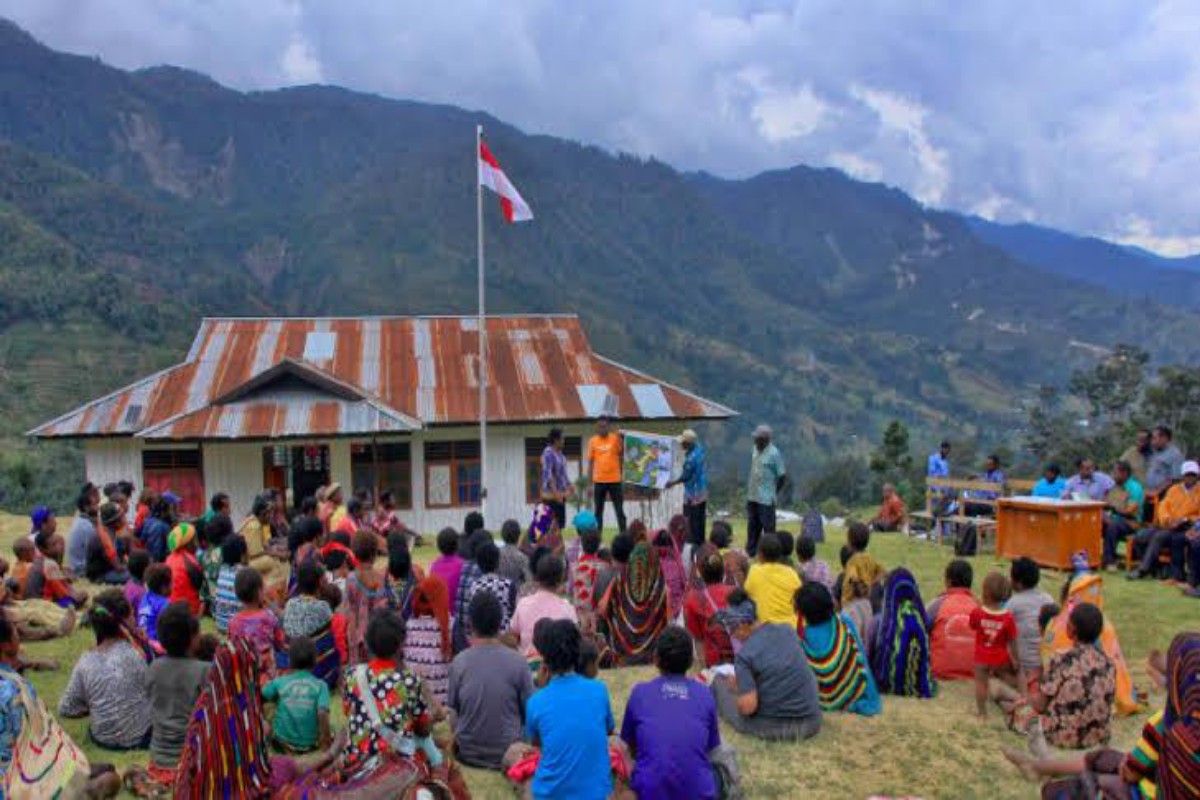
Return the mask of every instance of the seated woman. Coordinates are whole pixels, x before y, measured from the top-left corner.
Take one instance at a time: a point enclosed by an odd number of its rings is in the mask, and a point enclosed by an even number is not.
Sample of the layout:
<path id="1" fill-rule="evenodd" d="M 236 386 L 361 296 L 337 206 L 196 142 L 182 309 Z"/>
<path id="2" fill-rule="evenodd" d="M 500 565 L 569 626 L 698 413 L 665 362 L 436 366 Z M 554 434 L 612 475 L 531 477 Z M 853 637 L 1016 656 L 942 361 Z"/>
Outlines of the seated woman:
<path id="1" fill-rule="evenodd" d="M 1096 646 L 1104 626 L 1103 613 L 1091 603 L 1078 603 L 1071 610 L 1067 629 L 1073 643 L 1071 649 L 1050 658 L 1039 681 L 1037 691 L 1027 698 L 1018 691 L 995 680 L 991 681 L 990 694 L 1005 712 L 1010 729 L 1029 735 L 1033 752 L 1043 753 L 1047 742 L 1057 747 L 1073 749 L 1088 748 L 1107 743 L 1111 734 L 1111 717 L 1116 684 L 1114 667 L 1102 650 Z"/>
<path id="2" fill-rule="evenodd" d="M 404 665 L 420 679 L 439 706 L 444 706 L 447 701 L 449 666 L 453 657 L 449 608 L 449 593 L 441 578 L 431 575 L 420 582 L 412 595 L 412 617 L 408 620 L 402 656 Z"/>
<path id="3" fill-rule="evenodd" d="M 204 583 L 204 572 L 195 554 L 197 544 L 195 526 L 187 522 L 180 522 L 168 535 L 168 549 L 170 553 L 166 560 L 166 565 L 171 569 L 172 579 L 169 602 L 185 602 L 193 615 L 199 616 L 202 612 L 201 593 Z"/>
<path id="4" fill-rule="evenodd" d="M 20 637 L 16 626 L 0 614 L 0 785 L 7 788 L 9 797 L 65 798 L 70 797 L 106 798 L 116 795 L 121 785 L 120 776 L 111 768 L 93 768 L 85 755 L 47 710 L 33 687 L 20 673 Z M 22 738 L 27 729 L 32 735 Z"/>
<path id="5" fill-rule="evenodd" d="M 635 544 L 626 564 L 621 567 L 598 605 L 598 617 L 603 621 L 614 666 L 650 664 L 658 636 L 669 622 L 669 608 L 666 585 L 655 550 L 644 540 Z"/>
<path id="6" fill-rule="evenodd" d="M 804 618 L 803 650 L 816 679 L 819 702 L 823 711 L 848 711 L 865 716 L 876 716 L 882 709 L 880 698 L 863 646 L 853 622 L 846 615 L 837 613 L 832 596 L 823 584 L 811 582 L 802 586 L 795 595 L 795 609 Z"/>
<path id="7" fill-rule="evenodd" d="M 1091 603 L 1103 612 L 1103 577 L 1093 573 L 1082 573 L 1074 576 L 1064 587 L 1062 609 L 1046 628 L 1042 644 L 1042 661 L 1047 661 L 1051 656 L 1069 651 L 1075 646 L 1069 633 L 1070 615 L 1075 606 L 1082 602 Z M 1139 697 L 1122 652 L 1115 628 L 1106 617 L 1098 641 L 1100 646 L 1111 662 L 1115 671 L 1116 685 L 1115 712 L 1121 716 L 1127 716 L 1145 710 L 1145 704 Z"/>
<path id="8" fill-rule="evenodd" d="M 541 656 L 535 644 L 534 632 L 539 622 L 544 619 L 554 620 L 565 619 L 577 624 L 578 618 L 572 604 L 558 594 L 563 583 L 565 570 L 562 558 L 547 550 L 534 560 L 534 569 L 537 587 L 536 591 L 518 601 L 510 622 L 509 631 L 519 640 L 519 650 L 534 667 L 540 662 Z"/>
<path id="9" fill-rule="evenodd" d="M 937 687 L 931 672 L 930 643 L 926 619 L 926 611 L 915 578 L 908 569 L 901 567 L 893 570 L 886 581 L 882 611 L 875 627 L 875 641 L 872 658 L 872 669 L 881 692 L 903 696 L 930 698 L 936 693 Z"/>
<path id="10" fill-rule="evenodd" d="M 819 732 L 822 719 L 816 680 L 794 629 L 791 625 L 759 623 L 753 602 L 742 589 L 729 595 L 729 606 L 719 613 L 733 637 L 741 643 L 735 658 L 733 677 L 719 676 L 714 679 L 711 687 L 715 697 L 719 716 L 738 732 L 768 740 L 797 740 L 810 738 Z"/>
<path id="11" fill-rule="evenodd" d="M 703 654 L 705 667 L 711 667 L 724 663 L 733 663 L 732 643 L 726 631 L 714 618 L 717 612 L 726 607 L 728 595 L 734 588 L 724 583 L 724 560 L 716 549 L 705 543 L 697 552 L 696 568 L 702 584 L 689 590 L 684 600 L 684 622 L 695 643 L 698 652 Z"/>
<path id="12" fill-rule="evenodd" d="M 101 507 L 99 513 L 100 524 L 96 528 L 96 536 L 88 542 L 86 558 L 86 578 L 93 583 L 123 586 L 129 579 L 121 549 L 122 544 L 119 540 L 125 525 L 125 518 L 119 506 L 114 503 L 108 502 Z"/>
<path id="13" fill-rule="evenodd" d="M 365 632 L 372 614 L 378 611 L 395 609 L 395 598 L 387 578 L 373 566 L 377 556 L 377 542 L 373 533 L 361 531 L 352 539 L 352 548 L 356 566 L 346 579 L 341 611 L 347 620 L 347 636 L 350 649 L 349 664 L 363 663 L 368 656 L 365 640 Z"/>
<path id="14" fill-rule="evenodd" d="M 368 631 L 371 648 L 378 648 L 380 656 L 367 670 L 366 684 L 374 694 L 370 712 L 361 702 L 357 680 L 349 680 L 343 700 L 354 740 L 341 733 L 327 751 L 303 757 L 271 756 L 261 696 L 258 691 L 257 656 L 242 642 L 219 647 L 187 729 L 173 797 L 185 800 L 209 800 L 216 797 L 235 797 L 241 800 L 308 800 L 344 796 L 348 798 L 390 798 L 418 796 L 417 789 L 427 789 L 431 797 L 469 798 L 461 777 L 451 766 L 433 768 L 424 753 L 407 753 L 406 735 L 422 717 L 419 683 L 409 672 L 394 669 L 395 660 L 381 656 L 403 641 L 402 622 L 383 611 L 376 618 L 391 617 L 384 625 L 391 632 Z M 378 732 L 374 737 L 364 735 L 364 728 Z"/>
<path id="15" fill-rule="evenodd" d="M 1144 726 L 1141 738 L 1127 755 L 1105 748 L 1080 756 L 1059 758 L 1033 756 L 1022 750 L 1005 748 L 1003 752 L 1029 779 L 1037 781 L 1044 777 L 1091 775 L 1090 785 L 1099 789 L 1104 797 L 1153 798 L 1195 797 L 1200 782 L 1200 633 L 1181 633 L 1176 636 L 1169 649 L 1165 674 L 1168 694 L 1164 709 L 1151 716 Z M 1086 790 L 1082 779 L 1075 776 L 1047 785 L 1042 794 L 1047 797 L 1078 797 Z"/>
<path id="16" fill-rule="evenodd" d="M 272 542 L 273 533 L 270 522 L 274 509 L 274 504 L 270 498 L 264 495 L 259 495 L 254 499 L 250 514 L 243 522 L 237 532 L 246 540 L 250 566 L 262 575 L 268 598 L 280 598 L 285 593 L 290 573 L 288 564 L 275 554 L 277 552 Z"/>
<path id="17" fill-rule="evenodd" d="M 683 563 L 681 550 L 668 530 L 662 528 L 654 536 L 653 545 L 667 590 L 668 600 L 668 619 L 674 619 L 682 609 L 684 595 L 687 588 L 687 576 Z"/>
<path id="18" fill-rule="evenodd" d="M 147 664 L 142 652 L 125 636 L 125 626 L 132 624 L 132 612 L 121 589 L 109 589 L 96 596 L 89 617 L 96 639 L 96 646 L 82 655 L 76 663 L 58 705 L 58 715 L 65 717 L 90 717 L 89 738 L 99 747 L 112 750 L 145 749 L 149 747 L 151 732 L 151 710 L 147 688 Z"/>

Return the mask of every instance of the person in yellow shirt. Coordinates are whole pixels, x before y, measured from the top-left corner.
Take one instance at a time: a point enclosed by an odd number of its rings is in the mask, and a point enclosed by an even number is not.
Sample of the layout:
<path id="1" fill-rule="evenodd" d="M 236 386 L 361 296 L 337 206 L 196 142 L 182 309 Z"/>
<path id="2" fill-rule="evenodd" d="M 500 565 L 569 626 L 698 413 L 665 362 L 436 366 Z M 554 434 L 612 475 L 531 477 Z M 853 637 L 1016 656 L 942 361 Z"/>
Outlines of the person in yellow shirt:
<path id="1" fill-rule="evenodd" d="M 626 532 L 626 519 L 623 506 L 622 465 L 623 442 L 619 432 L 611 430 L 611 419 L 607 414 L 597 418 L 596 433 L 589 440 L 585 456 L 585 475 L 590 478 L 593 486 L 594 509 L 599 531 L 603 531 L 605 500 L 611 500 L 620 533 Z"/>
<path id="2" fill-rule="evenodd" d="M 794 595 L 801 585 L 801 581 L 795 569 L 782 562 L 782 544 L 776 533 L 763 534 L 759 542 L 758 561 L 751 566 L 743 587 L 744 591 L 755 603 L 758 621 L 765 624 L 774 623 L 788 624 L 795 628 L 797 620 L 793 602 Z"/>
<path id="3" fill-rule="evenodd" d="M 1171 486 L 1156 506 L 1153 526 L 1138 534 L 1137 542 L 1146 544 L 1145 552 L 1139 565 L 1127 575 L 1131 579 L 1137 579 L 1151 573 L 1157 565 L 1160 553 L 1167 547 L 1172 551 L 1172 559 L 1170 581 L 1179 582 L 1183 580 L 1183 555 L 1187 540 L 1187 533 L 1200 519 L 1200 464 L 1190 460 L 1183 463 L 1181 481 Z"/>

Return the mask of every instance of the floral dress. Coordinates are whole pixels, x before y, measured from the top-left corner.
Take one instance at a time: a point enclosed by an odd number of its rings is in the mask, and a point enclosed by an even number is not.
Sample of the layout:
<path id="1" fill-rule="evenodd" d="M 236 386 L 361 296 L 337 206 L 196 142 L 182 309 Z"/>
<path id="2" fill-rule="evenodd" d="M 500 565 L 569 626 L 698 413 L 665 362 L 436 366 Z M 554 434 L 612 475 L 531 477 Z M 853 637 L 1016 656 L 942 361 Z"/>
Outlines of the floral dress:
<path id="1" fill-rule="evenodd" d="M 347 742 L 342 753 L 343 772 L 349 776 L 373 770 L 378 759 L 389 754 L 410 757 L 417 751 L 417 738 L 428 736 L 432 725 L 431 715 L 422 697 L 422 680 L 407 669 L 398 667 L 394 661 L 374 660 L 367 665 L 367 683 L 382 721 L 389 729 L 398 733 L 407 752 L 394 754 L 391 743 L 372 725 L 371 715 L 364 703 L 355 667 L 344 673 L 343 707 L 347 722 Z"/>

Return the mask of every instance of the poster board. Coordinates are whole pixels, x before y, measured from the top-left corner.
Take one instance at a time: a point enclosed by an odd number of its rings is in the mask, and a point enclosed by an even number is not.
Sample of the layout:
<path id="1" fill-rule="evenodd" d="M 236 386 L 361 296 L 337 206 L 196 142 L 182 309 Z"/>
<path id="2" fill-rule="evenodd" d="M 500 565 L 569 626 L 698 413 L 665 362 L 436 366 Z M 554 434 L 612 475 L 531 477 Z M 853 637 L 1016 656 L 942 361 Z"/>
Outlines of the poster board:
<path id="1" fill-rule="evenodd" d="M 675 438 L 670 436 L 629 431 L 620 431 L 623 438 L 622 479 L 624 483 L 650 489 L 663 490 L 671 479 L 675 461 Z"/>

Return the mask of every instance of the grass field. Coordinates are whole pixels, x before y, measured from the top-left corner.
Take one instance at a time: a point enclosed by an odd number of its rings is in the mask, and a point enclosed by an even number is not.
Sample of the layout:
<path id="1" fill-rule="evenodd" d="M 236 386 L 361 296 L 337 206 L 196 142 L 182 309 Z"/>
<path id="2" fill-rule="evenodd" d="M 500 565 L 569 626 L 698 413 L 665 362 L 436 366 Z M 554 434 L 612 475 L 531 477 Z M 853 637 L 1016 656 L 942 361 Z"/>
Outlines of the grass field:
<path id="1" fill-rule="evenodd" d="M 1006 730 L 998 712 L 981 721 L 974 716 L 971 686 L 961 682 L 941 685 L 936 699 L 925 701 L 885 697 L 883 715 L 870 719 L 840 714 L 826 715 L 822 733 L 806 743 L 764 743 L 723 729 L 722 734 L 735 745 L 749 798 L 864 798 L 873 794 L 908 795 L 949 800 L 1031 798 L 1037 796 L 1036 786 L 1023 781 L 1001 756 L 1000 747 L 1022 744 L 1020 739 Z M 1120 634 L 1122 645 L 1139 687 L 1149 687 L 1143 662 L 1150 649 L 1165 650 L 1175 632 L 1196 627 L 1199 604 L 1152 582 L 1131 583 L 1113 574 L 1106 579 L 1106 607 Z M 873 538 L 870 549 L 888 567 L 904 565 L 915 573 L 927 602 L 940 591 L 942 570 L 951 555 L 948 549 L 892 535 Z M 53 710 L 77 656 L 94 642 L 89 631 L 78 631 L 69 638 L 27 645 L 30 655 L 59 659 L 59 671 L 32 673 L 33 684 Z M 651 668 L 638 668 L 601 673 L 611 695 L 618 726 L 630 687 L 652 676 Z M 467 769 L 467 779 L 475 798 L 500 798 L 513 796 L 499 775 Z M 86 720 L 65 720 L 66 728 L 94 760 L 124 765 L 138 760 L 89 747 L 86 735 Z M 26 519 L 0 514 L 0 551 L 9 557 L 12 539 L 27 531 Z M 1114 747 L 1126 748 L 1135 741 L 1145 715 L 1115 721 Z M 820 549 L 820 555 L 835 565 L 843 534 L 837 529 Z M 975 557 L 976 585 L 987 570 L 1006 566 L 992 557 Z M 1043 589 L 1057 597 L 1063 576 L 1049 572 L 1043 576 Z M 428 546 L 416 554 L 423 563 L 433 556 Z M 1161 706 L 1162 693 L 1152 693 L 1152 707 Z"/>

